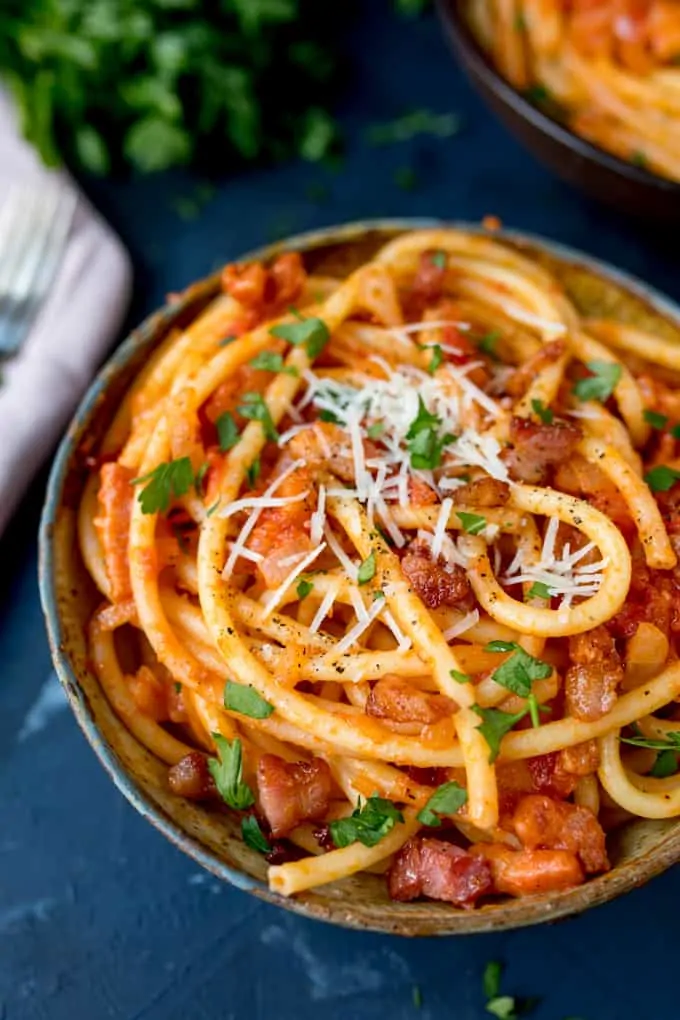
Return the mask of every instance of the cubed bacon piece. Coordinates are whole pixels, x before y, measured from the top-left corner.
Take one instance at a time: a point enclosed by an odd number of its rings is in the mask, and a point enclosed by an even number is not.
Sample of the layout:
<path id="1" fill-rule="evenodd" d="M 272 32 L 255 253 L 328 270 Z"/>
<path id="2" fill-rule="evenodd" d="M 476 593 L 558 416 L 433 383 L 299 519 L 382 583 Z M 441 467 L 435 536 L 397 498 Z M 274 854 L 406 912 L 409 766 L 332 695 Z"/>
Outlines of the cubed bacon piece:
<path id="1" fill-rule="evenodd" d="M 434 562 L 429 548 L 425 542 L 417 539 L 408 544 L 401 561 L 401 568 L 410 584 L 426 606 L 432 609 L 445 605 L 453 606 L 468 599 L 471 591 L 468 579 L 463 569 L 458 565 L 446 563 L 440 558 Z"/>
<path id="2" fill-rule="evenodd" d="M 306 274 L 301 257 L 298 252 L 289 252 L 278 256 L 269 268 L 258 262 L 242 264 L 233 263 L 226 266 L 222 273 L 222 289 L 247 309 L 258 313 L 259 318 L 263 318 L 277 310 L 283 310 L 300 296 L 306 281 Z"/>
<path id="3" fill-rule="evenodd" d="M 260 805 L 275 838 L 283 837 L 303 821 L 322 821 L 328 812 L 332 789 L 332 778 L 330 770 L 325 761 L 315 757 L 309 762 L 304 761 L 290 763 L 273 754 L 266 754 L 258 761 L 257 782 Z"/>
<path id="4" fill-rule="evenodd" d="M 540 795 L 529 795 L 522 799 L 515 810 L 513 817 L 513 825 L 515 832 L 526 849 L 565 850 L 578 857 L 586 873 L 602 872 L 610 869 L 605 844 L 605 835 L 596 817 L 589 809 L 569 803 L 555 801 L 549 797 Z"/>
<path id="5" fill-rule="evenodd" d="M 579 719 L 589 721 L 599 719 L 614 707 L 617 697 L 617 690 L 623 678 L 623 667 L 612 636 L 603 625 L 590 631 L 569 637 L 569 653 L 572 664 L 565 675 L 565 700 L 568 713 Z"/>
<path id="6" fill-rule="evenodd" d="M 599 769 L 600 761 L 599 747 L 596 740 L 593 739 L 565 748 L 558 752 L 558 772 L 576 777 L 582 777 L 591 775 Z"/>
<path id="7" fill-rule="evenodd" d="M 492 891 L 491 870 L 486 861 L 452 844 L 436 839 L 424 837 L 417 837 L 408 841 L 397 854 L 388 873 L 388 889 L 391 899 L 399 901 L 408 901 L 423 897 L 448 902 L 465 909 L 473 907 L 478 899 Z"/>
<path id="8" fill-rule="evenodd" d="M 560 765 L 559 752 L 551 752 L 527 759 L 527 766 L 532 778 L 533 787 L 535 791 L 559 799 L 564 799 L 572 794 L 577 784 L 577 778 L 565 772 Z"/>
<path id="9" fill-rule="evenodd" d="M 321 471 L 328 471 L 347 483 L 354 483 L 356 466 L 352 450 L 352 442 L 348 433 L 332 422 L 316 421 L 314 425 L 301 431 L 288 442 L 288 451 L 291 458 L 304 460 L 308 468 L 315 474 Z M 377 448 L 370 440 L 363 439 L 364 456 L 368 458 L 375 455 Z"/>
<path id="10" fill-rule="evenodd" d="M 219 795 L 208 767 L 207 757 L 199 751 L 193 751 L 186 755 L 176 764 L 171 767 L 168 774 L 169 786 L 173 793 L 190 800 L 200 801 L 204 800 L 217 799 Z"/>
<path id="11" fill-rule="evenodd" d="M 680 631 L 680 585 L 677 571 L 661 571 L 648 568 L 641 548 L 637 546 L 633 548 L 631 582 L 625 604 L 606 626 L 611 634 L 618 638 L 630 639 L 636 632 L 640 623 L 645 622 L 653 624 L 667 637 Z"/>
<path id="12" fill-rule="evenodd" d="M 537 376 L 542 370 L 559 359 L 565 351 L 565 344 L 563 340 L 556 340 L 542 345 L 539 350 L 515 370 L 505 383 L 505 389 L 506 393 L 516 398 L 523 396 Z"/>
<path id="13" fill-rule="evenodd" d="M 128 552 L 130 521 L 134 491 L 131 482 L 135 472 L 116 462 L 111 462 L 103 465 L 100 472 L 100 485 L 98 493 L 100 513 L 94 520 L 102 549 L 106 572 L 111 588 L 111 602 L 122 602 L 132 597 Z"/>
<path id="14" fill-rule="evenodd" d="M 439 258 L 436 250 L 425 250 L 420 256 L 419 265 L 413 280 L 411 291 L 411 304 L 418 305 L 422 308 L 439 300 L 443 294 L 446 272 L 447 257 Z"/>
<path id="15" fill-rule="evenodd" d="M 282 498 L 299 496 L 303 493 L 308 493 L 304 498 L 281 506 L 264 508 L 247 543 L 248 548 L 264 557 L 256 566 L 268 588 L 275 588 L 285 580 L 294 565 L 290 560 L 291 556 L 303 555 L 312 549 L 309 531 L 311 516 L 316 506 L 316 497 L 310 472 L 307 467 L 299 467 L 284 480 L 274 494 Z"/>
<path id="16" fill-rule="evenodd" d="M 452 714 L 457 706 L 448 698 L 442 695 L 429 693 L 418 688 L 396 676 L 386 676 L 375 683 L 367 699 L 366 708 L 367 715 L 400 723 L 416 722 L 425 725 L 431 725 Z"/>
<path id="17" fill-rule="evenodd" d="M 510 495 L 510 486 L 505 482 L 486 476 L 467 483 L 451 492 L 454 505 L 464 505 L 479 508 L 505 507 Z"/>
<path id="18" fill-rule="evenodd" d="M 533 484 L 540 484 L 545 481 L 550 468 L 572 455 L 583 435 L 579 426 L 570 422 L 556 421 L 550 424 L 536 422 L 531 419 L 514 416 L 511 420 L 509 436 L 512 447 L 504 452 L 504 457 L 513 480 Z"/>
<path id="19" fill-rule="evenodd" d="M 502 844 L 485 844 L 479 843 L 472 848 L 471 853 L 484 859 L 490 866 L 494 892 L 517 897 L 564 890 L 580 884 L 585 880 L 583 870 L 576 855 L 564 850 L 513 850 Z"/>

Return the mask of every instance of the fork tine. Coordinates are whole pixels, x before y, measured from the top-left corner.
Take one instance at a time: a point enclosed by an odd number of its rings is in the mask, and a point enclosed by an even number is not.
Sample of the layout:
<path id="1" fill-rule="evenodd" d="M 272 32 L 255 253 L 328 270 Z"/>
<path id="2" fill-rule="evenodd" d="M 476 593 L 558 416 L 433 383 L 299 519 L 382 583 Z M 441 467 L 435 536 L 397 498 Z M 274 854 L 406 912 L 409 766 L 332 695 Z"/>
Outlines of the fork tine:
<path id="1" fill-rule="evenodd" d="M 32 222 L 31 243 L 28 249 L 24 249 L 21 263 L 14 259 L 14 274 L 5 295 L 7 308 L 3 317 L 3 303 L 0 297 L 0 356 L 9 356 L 18 350 L 28 333 L 56 274 L 67 239 L 77 201 L 76 196 L 59 186 L 51 189 L 51 194 L 40 204 Z"/>

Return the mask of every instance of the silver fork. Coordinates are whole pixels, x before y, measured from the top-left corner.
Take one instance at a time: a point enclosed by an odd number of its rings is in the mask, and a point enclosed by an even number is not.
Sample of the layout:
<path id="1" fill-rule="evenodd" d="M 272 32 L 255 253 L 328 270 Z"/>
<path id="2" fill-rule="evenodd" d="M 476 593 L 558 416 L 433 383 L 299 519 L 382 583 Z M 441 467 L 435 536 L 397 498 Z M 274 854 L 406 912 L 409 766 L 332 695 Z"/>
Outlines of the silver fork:
<path id="1" fill-rule="evenodd" d="M 39 310 L 46 298 L 59 266 L 67 241 L 77 200 L 76 194 L 58 182 L 50 182 L 40 188 L 16 185 L 11 188 L 0 210 L 0 359 L 11 357 L 19 350 L 27 336 Z"/>

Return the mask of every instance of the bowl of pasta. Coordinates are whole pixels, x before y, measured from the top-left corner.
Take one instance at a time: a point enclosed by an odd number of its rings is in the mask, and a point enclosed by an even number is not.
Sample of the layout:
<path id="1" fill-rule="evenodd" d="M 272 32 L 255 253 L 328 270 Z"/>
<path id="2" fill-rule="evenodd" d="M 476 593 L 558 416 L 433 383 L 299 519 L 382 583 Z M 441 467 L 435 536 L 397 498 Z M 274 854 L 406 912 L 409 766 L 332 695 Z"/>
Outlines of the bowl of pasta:
<path id="1" fill-rule="evenodd" d="M 126 341 L 98 376 L 74 418 L 53 466 L 40 532 L 40 588 L 55 666 L 85 735 L 124 796 L 176 845 L 217 876 L 281 906 L 342 925 L 410 935 L 468 933 L 554 920 L 626 892 L 674 863 L 680 854 L 680 669 L 675 644 L 680 626 L 680 311 L 651 289 L 585 256 L 535 238 L 429 221 L 391 221 L 352 225 L 297 237 L 248 256 L 174 298 Z"/>
<path id="2" fill-rule="evenodd" d="M 572 185 L 634 217 L 652 217 L 664 224 L 679 221 L 680 209 L 680 7 L 672 0 L 515 0 L 438 0 L 439 13 L 460 63 L 495 113 L 538 157 Z"/>

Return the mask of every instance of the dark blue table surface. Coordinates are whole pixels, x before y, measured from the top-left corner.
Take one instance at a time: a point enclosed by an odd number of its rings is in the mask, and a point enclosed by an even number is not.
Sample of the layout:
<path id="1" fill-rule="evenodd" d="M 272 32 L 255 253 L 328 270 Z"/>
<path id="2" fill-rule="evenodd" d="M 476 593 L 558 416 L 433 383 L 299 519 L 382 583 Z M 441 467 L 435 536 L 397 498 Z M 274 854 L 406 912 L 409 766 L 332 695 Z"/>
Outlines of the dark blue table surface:
<path id="1" fill-rule="evenodd" d="M 0 1020 L 228 1020 L 281 1018 L 476 1020 L 485 1016 L 479 978 L 487 959 L 505 960 L 507 992 L 541 997 L 534 1020 L 624 1020 L 678 1017 L 676 961 L 678 930 L 675 895 L 680 896 L 680 871 L 671 872 L 620 901 L 559 925 L 490 936 L 413 942 L 337 929 L 291 916 L 221 884 L 179 853 L 133 811 L 108 780 L 80 733 L 52 673 L 37 593 L 35 532 L 46 477 L 38 478 L 0 544 L 3 583 L 0 601 Z M 179 288 L 245 250 L 291 232 L 364 217 L 421 215 L 473 220 L 493 211 L 509 226 L 546 235 L 620 265 L 680 299 L 675 245 L 585 200 L 546 173 L 492 120 L 453 64 L 433 17 L 405 25 L 386 18 L 387 4 L 373 0 L 350 43 L 356 57 L 342 117 L 349 139 L 347 158 L 339 172 L 297 164 L 242 173 L 225 182 L 195 221 L 180 218 L 176 202 L 192 194 L 196 182 L 183 174 L 93 187 L 92 196 L 128 244 L 138 272 L 133 314 L 137 319 L 160 303 L 167 291 Z M 395 117 L 410 105 L 461 113 L 461 134 L 448 141 L 427 140 L 375 149 L 363 137 L 367 124 Z M 393 177 L 404 166 L 415 166 L 419 184 L 412 192 L 401 191 Z M 326 201 L 311 201 L 309 188 L 321 182 L 328 188 Z M 415 985 L 423 992 L 419 1010 L 412 1000 Z"/>

